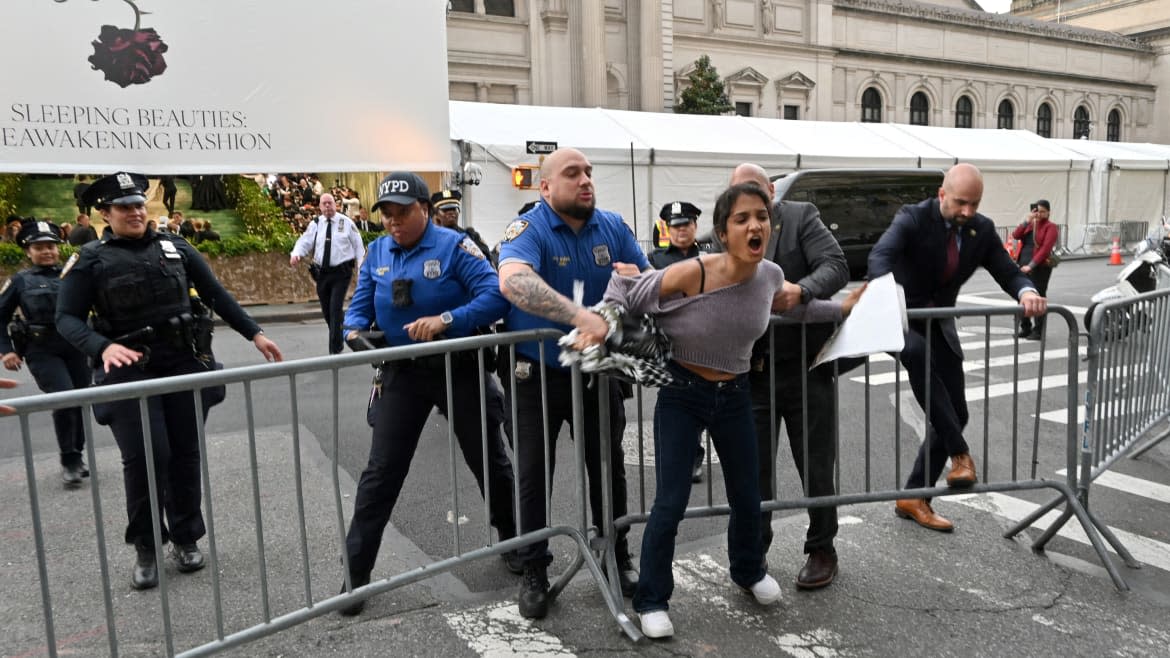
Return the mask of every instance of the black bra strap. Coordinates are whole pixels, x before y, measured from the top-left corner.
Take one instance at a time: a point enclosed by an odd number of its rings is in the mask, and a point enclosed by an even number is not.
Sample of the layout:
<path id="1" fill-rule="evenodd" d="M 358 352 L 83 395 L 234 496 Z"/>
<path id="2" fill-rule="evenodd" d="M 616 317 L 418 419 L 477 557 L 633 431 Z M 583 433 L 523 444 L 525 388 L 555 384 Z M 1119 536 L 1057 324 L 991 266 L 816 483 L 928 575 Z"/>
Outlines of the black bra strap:
<path id="1" fill-rule="evenodd" d="M 705 268 L 702 262 L 701 257 L 697 259 L 700 270 L 700 281 L 699 294 L 703 294 L 705 287 Z"/>

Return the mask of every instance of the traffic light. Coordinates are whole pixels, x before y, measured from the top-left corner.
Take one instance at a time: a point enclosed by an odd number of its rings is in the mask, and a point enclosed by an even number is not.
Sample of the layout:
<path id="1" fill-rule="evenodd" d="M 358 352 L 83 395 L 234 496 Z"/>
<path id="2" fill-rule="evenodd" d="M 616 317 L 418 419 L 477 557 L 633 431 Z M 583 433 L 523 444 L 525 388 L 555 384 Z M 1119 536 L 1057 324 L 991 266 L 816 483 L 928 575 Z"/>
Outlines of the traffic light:
<path id="1" fill-rule="evenodd" d="M 538 185 L 537 167 L 533 165 L 519 165 L 512 168 L 512 182 L 513 186 L 519 189 L 535 189 Z"/>

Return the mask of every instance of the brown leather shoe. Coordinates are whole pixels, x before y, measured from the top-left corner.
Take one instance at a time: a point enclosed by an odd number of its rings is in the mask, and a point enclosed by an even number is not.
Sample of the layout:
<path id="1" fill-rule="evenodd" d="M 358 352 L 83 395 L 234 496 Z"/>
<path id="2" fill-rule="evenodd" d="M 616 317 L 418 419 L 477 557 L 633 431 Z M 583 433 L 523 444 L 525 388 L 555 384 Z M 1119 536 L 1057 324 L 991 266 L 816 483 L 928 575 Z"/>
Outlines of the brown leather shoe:
<path id="1" fill-rule="evenodd" d="M 838 560 L 835 550 L 830 549 L 816 549 L 810 552 L 804 566 L 799 573 L 796 579 L 796 585 L 798 589 L 807 590 L 813 590 L 825 587 L 832 583 L 838 570 Z"/>
<path id="2" fill-rule="evenodd" d="M 942 532 L 953 532 L 953 523 L 935 513 L 929 504 L 923 499 L 900 499 L 896 501 L 895 513 L 898 517 L 912 520 L 926 528 Z"/>
<path id="3" fill-rule="evenodd" d="M 962 453 L 951 457 L 952 467 L 946 478 L 948 486 L 959 488 L 965 488 L 973 486 L 977 481 L 977 476 L 974 462 L 969 453 Z"/>

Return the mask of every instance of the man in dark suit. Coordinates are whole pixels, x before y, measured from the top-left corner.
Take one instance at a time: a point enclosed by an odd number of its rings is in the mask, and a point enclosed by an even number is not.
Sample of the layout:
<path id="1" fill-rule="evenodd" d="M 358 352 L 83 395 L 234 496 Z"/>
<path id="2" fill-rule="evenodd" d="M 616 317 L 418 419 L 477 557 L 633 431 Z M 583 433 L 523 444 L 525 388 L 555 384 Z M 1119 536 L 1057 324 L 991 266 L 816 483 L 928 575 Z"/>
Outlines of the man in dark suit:
<path id="1" fill-rule="evenodd" d="M 1026 318 L 1046 313 L 1046 299 L 1040 295 L 1004 249 L 992 220 L 977 212 L 983 193 L 983 175 L 971 164 L 957 164 L 948 171 L 936 198 L 902 207 L 869 256 L 868 271 L 870 279 L 892 272 L 904 289 L 908 308 L 954 307 L 959 290 L 979 266 L 984 267 L 1006 293 L 1019 300 Z M 953 464 L 946 481 L 950 487 L 971 487 L 977 480 L 975 465 L 962 434 L 968 419 L 962 364 L 963 358 L 954 318 L 935 321 L 931 327 L 930 364 L 926 363 L 926 322 L 912 321 L 900 359 L 907 372 L 916 401 L 925 409 L 926 391 L 929 386 L 928 431 L 904 488 L 908 489 L 930 487 L 939 479 L 948 456 Z M 953 530 L 953 523 L 935 513 L 928 498 L 898 499 L 895 514 L 928 528 L 945 532 Z"/>
<path id="2" fill-rule="evenodd" d="M 809 366 L 834 329 L 832 324 L 820 323 L 805 325 L 777 325 L 773 342 L 766 333 L 754 346 L 749 380 L 758 446 L 761 500 L 774 499 L 776 446 L 781 423 L 785 428 L 792 457 L 809 497 L 835 495 L 834 469 L 836 460 L 835 374 L 832 363 L 808 371 Z M 815 298 L 828 299 L 848 282 L 848 266 L 842 250 L 821 219 L 817 207 L 809 202 L 779 201 L 771 206 L 773 230 L 764 255 L 781 266 L 785 280 L 783 291 L 788 308 Z M 804 546 L 808 558 L 796 578 L 796 587 L 809 591 L 830 585 L 837 572 L 838 559 L 833 542 L 838 530 L 837 508 L 831 507 L 808 508 L 809 525 Z M 763 167 L 745 162 L 734 169 L 730 184 L 755 183 L 772 198 L 775 189 Z M 765 554 L 773 539 L 770 512 L 763 513 L 762 529 Z M 801 333 L 805 340 L 802 357 Z M 773 408 L 777 422 L 773 428 Z"/>

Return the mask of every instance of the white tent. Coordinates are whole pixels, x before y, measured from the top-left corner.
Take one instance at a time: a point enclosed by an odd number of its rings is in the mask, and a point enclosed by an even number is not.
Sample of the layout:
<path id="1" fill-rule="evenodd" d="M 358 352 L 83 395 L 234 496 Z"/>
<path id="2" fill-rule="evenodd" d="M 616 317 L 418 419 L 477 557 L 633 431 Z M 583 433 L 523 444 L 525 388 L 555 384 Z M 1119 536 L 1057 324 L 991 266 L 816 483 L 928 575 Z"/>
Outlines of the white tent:
<path id="1" fill-rule="evenodd" d="M 1093 158 L 1094 196 L 1101 200 L 1091 208 L 1096 213 L 1089 217 L 1089 223 L 1110 223 L 1124 221 L 1150 222 L 1168 214 L 1170 203 L 1170 147 L 1151 144 L 1138 144 L 1085 140 L 1052 140 L 1068 149 Z"/>
<path id="2" fill-rule="evenodd" d="M 948 169 L 956 161 L 952 155 L 916 140 L 908 140 L 904 135 L 874 129 L 875 124 L 848 122 L 786 121 L 772 119 L 750 118 L 745 120 L 797 155 L 795 169 L 896 167 Z"/>

